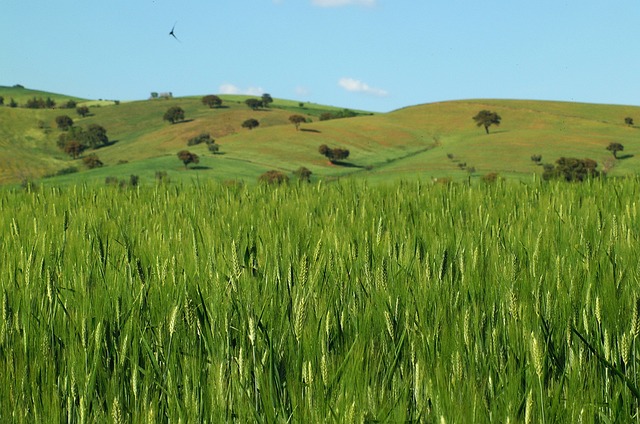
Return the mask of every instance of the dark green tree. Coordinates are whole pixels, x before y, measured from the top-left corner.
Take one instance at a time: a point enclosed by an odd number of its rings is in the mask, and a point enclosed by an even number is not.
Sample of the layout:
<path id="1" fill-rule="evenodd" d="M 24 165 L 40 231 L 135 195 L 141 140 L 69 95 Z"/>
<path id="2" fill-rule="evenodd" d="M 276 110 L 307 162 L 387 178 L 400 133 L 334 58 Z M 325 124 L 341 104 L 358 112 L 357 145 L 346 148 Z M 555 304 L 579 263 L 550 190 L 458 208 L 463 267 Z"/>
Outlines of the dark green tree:
<path id="1" fill-rule="evenodd" d="M 184 120 L 185 116 L 184 110 L 181 107 L 177 106 L 171 106 L 165 113 L 163 117 L 163 120 L 168 121 L 172 124 L 176 123 L 176 122 Z"/>
<path id="2" fill-rule="evenodd" d="M 581 182 L 593 177 L 599 176 L 599 172 L 597 169 L 597 162 L 591 159 L 582 159 L 562 157 L 556 161 L 556 166 L 549 165 L 545 165 L 545 170 L 543 174 L 543 179 L 547 180 L 554 179 L 560 179 L 569 182 Z"/>
<path id="3" fill-rule="evenodd" d="M 254 98 L 250 98 L 245 100 L 245 104 L 253 110 L 257 110 L 262 107 L 263 107 L 263 104 L 261 100 Z"/>
<path id="4" fill-rule="evenodd" d="M 4 97 L 2 96 L 0 96 L 0 105 L 4 105 Z"/>
<path id="5" fill-rule="evenodd" d="M 190 152 L 186 150 L 181 150 L 183 151 L 178 152 L 177 156 L 184 164 L 185 168 L 185 170 L 190 163 L 198 164 L 199 162 L 199 158 L 197 154 L 193 153 Z"/>
<path id="6" fill-rule="evenodd" d="M 259 122 L 255 119 L 251 118 L 246 120 L 242 123 L 242 127 L 251 130 L 259 126 Z"/>
<path id="7" fill-rule="evenodd" d="M 58 128 L 64 131 L 68 130 L 69 129 L 74 125 L 73 119 L 66 115 L 62 115 L 55 118 L 55 121 Z"/>
<path id="8" fill-rule="evenodd" d="M 501 118 L 497 113 L 486 110 L 481 110 L 478 114 L 473 117 L 473 119 L 478 127 L 483 126 L 487 134 L 489 134 L 489 127 L 492 125 L 500 126 Z"/>
<path id="9" fill-rule="evenodd" d="M 105 128 L 97 124 L 90 124 L 84 133 L 84 144 L 88 145 L 89 147 L 96 148 L 109 144 L 109 139 Z"/>
<path id="10" fill-rule="evenodd" d="M 202 103 L 207 106 L 211 108 L 219 108 L 222 104 L 222 99 L 219 97 L 215 95 L 207 95 L 202 98 Z"/>
<path id="11" fill-rule="evenodd" d="M 629 117 L 626 117 L 625 120 L 625 124 L 628 126 L 633 126 L 634 122 L 633 123 L 633 118 Z"/>
<path id="12" fill-rule="evenodd" d="M 76 108 L 76 113 L 82 117 L 86 117 L 89 113 L 89 108 L 86 106 L 80 106 Z"/>
<path id="13" fill-rule="evenodd" d="M 319 152 L 327 158 L 331 163 L 335 163 L 338 161 L 348 158 L 350 153 L 347 149 L 336 148 L 334 149 L 330 148 L 326 145 L 321 145 L 319 148 Z"/>
<path id="14" fill-rule="evenodd" d="M 267 93 L 264 93 L 261 98 L 262 103 L 263 107 L 267 107 L 267 109 L 272 102 L 273 104 L 273 99 L 271 95 Z"/>
<path id="15" fill-rule="evenodd" d="M 617 154 L 617 152 L 622 151 L 624 150 L 624 146 L 622 144 L 615 142 L 611 142 L 606 148 L 606 150 L 611 151 L 615 159 L 618 159 Z"/>

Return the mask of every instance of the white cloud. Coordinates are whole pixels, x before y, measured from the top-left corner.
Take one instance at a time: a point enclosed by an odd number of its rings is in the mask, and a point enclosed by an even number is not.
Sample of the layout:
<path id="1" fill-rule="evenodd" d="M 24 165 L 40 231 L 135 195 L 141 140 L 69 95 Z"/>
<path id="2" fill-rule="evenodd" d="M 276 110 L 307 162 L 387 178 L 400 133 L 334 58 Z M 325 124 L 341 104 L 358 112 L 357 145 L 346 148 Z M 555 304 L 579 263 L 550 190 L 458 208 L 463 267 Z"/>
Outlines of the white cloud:
<path id="1" fill-rule="evenodd" d="M 370 6 L 368 7 L 375 6 L 378 0 L 312 0 L 312 4 L 316 6 L 323 7 L 338 7 L 351 5 Z"/>
<path id="2" fill-rule="evenodd" d="M 261 96 L 265 91 L 260 87 L 249 87 L 245 89 L 242 89 L 233 84 L 226 83 L 219 86 L 219 90 L 220 94 L 240 94 L 257 96 Z"/>
<path id="3" fill-rule="evenodd" d="M 303 86 L 297 86 L 295 89 L 295 91 L 296 95 L 301 96 L 308 96 L 310 93 L 309 89 Z"/>
<path id="4" fill-rule="evenodd" d="M 338 82 L 339 86 L 340 86 L 347 91 L 352 92 L 358 92 L 365 93 L 377 96 L 383 97 L 388 95 L 387 91 L 382 89 L 370 86 L 362 81 L 351 78 L 341 78 Z"/>

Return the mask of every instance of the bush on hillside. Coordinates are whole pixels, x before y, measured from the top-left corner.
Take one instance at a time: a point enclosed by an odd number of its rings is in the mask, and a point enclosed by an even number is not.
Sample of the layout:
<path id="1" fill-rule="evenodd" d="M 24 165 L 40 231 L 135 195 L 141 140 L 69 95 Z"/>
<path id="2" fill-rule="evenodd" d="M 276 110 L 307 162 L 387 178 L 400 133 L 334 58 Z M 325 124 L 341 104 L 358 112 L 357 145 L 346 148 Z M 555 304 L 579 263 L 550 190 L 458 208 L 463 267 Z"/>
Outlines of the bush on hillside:
<path id="1" fill-rule="evenodd" d="M 271 184 L 277 184 L 279 185 L 284 183 L 288 183 L 289 177 L 285 174 L 280 171 L 275 170 L 271 170 L 264 173 L 259 177 L 258 181 L 262 183 Z"/>
<path id="2" fill-rule="evenodd" d="M 558 179 L 570 182 L 581 182 L 594 177 L 598 177 L 600 174 L 597 169 L 597 162 L 591 159 L 582 159 L 562 157 L 556 161 L 556 165 L 554 167 L 546 166 L 542 176 L 544 180 Z"/>

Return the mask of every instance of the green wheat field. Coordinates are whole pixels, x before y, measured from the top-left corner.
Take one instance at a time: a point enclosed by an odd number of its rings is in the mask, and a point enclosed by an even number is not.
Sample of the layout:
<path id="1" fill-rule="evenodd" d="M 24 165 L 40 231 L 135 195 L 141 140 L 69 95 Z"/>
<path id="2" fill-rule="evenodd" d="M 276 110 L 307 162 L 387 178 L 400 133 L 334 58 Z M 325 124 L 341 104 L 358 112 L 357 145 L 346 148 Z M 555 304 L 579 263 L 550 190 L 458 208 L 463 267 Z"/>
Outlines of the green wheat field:
<path id="1" fill-rule="evenodd" d="M 227 185 L 211 182 L 118 188 L 102 185 L 39 186 L 34 191 L 6 187 L 0 191 L 0 267 L 2 299 L 0 334 L 0 422 L 17 423 L 160 423 L 280 422 L 567 423 L 640 422 L 638 381 L 640 317 L 640 220 L 638 215 L 639 181 L 635 177 L 593 180 L 583 184 L 545 183 L 533 177 L 527 181 L 501 181 L 491 184 L 438 184 L 416 181 L 370 185 L 363 181 L 272 186 Z"/>

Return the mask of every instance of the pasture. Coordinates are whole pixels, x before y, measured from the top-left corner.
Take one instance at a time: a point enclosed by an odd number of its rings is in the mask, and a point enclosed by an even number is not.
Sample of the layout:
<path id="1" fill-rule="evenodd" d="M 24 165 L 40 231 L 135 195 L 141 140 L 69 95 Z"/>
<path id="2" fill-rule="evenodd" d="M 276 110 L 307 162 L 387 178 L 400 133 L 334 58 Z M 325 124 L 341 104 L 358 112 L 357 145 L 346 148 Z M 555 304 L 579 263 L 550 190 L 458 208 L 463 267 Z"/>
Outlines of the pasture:
<path id="1" fill-rule="evenodd" d="M 5 422 L 434 422 L 632 422 L 638 420 L 638 362 L 640 251 L 637 179 L 606 179 L 575 185 L 526 181 L 501 181 L 495 184 L 436 184 L 419 180 L 374 185 L 361 181 L 278 186 L 225 185 L 212 182 L 122 188 L 87 184 L 39 187 L 34 191 L 4 188 L 0 193 L 0 266 L 2 301 L 0 334 L 0 421 Z"/>

